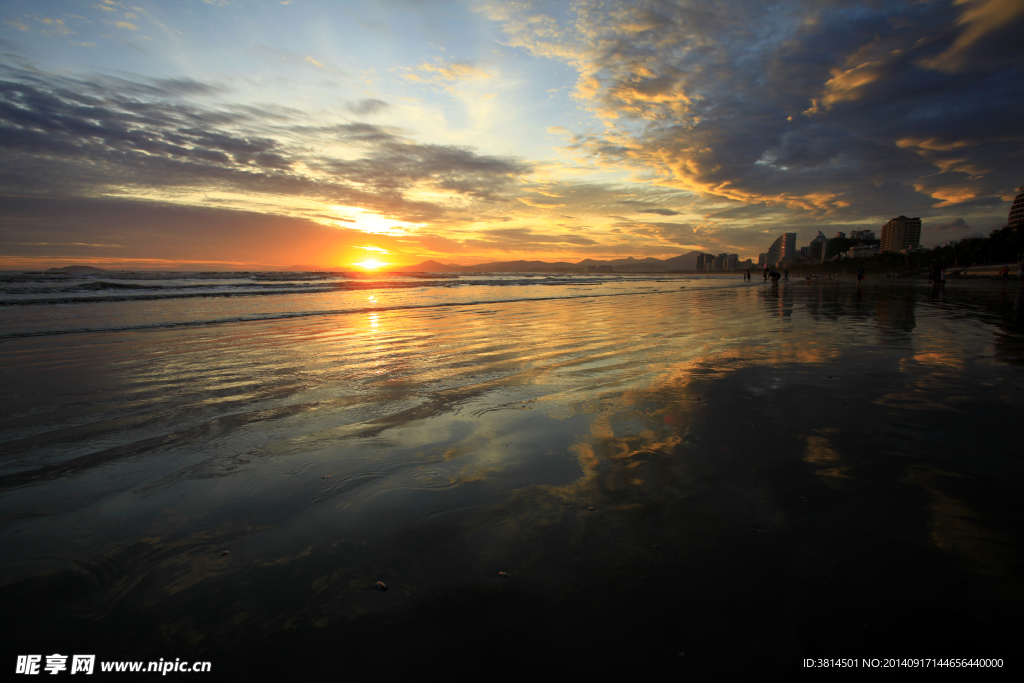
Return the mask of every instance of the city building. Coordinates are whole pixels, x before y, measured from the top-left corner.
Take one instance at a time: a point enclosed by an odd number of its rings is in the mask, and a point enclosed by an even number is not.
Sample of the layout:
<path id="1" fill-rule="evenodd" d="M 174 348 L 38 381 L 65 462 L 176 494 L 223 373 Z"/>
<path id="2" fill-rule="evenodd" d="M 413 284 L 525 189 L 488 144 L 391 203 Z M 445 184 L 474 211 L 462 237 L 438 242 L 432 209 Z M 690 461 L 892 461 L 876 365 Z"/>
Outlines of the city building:
<path id="1" fill-rule="evenodd" d="M 843 255 L 848 258 L 861 258 L 875 256 L 879 255 L 880 251 L 879 245 L 865 245 L 861 244 L 852 247 Z"/>
<path id="2" fill-rule="evenodd" d="M 841 232 L 837 232 L 836 237 L 836 239 L 846 239 L 846 234 L 847 233 L 839 231 Z"/>
<path id="3" fill-rule="evenodd" d="M 758 257 L 757 266 L 759 268 L 764 268 L 767 263 L 767 259 L 768 253 L 759 253 Z"/>
<path id="4" fill-rule="evenodd" d="M 894 251 L 898 252 L 907 249 L 911 249 L 920 245 L 921 229 L 922 223 L 920 217 L 910 218 L 902 215 L 887 222 L 882 228 L 881 247 L 882 252 Z"/>
<path id="5" fill-rule="evenodd" d="M 1014 228 L 1024 226 L 1024 185 L 1019 188 L 1020 193 L 1015 198 L 1008 217 L 1007 227 Z"/>
<path id="6" fill-rule="evenodd" d="M 876 239 L 873 230 L 857 230 L 855 231 L 851 231 L 850 235 L 850 239 L 859 239 L 863 241 L 873 241 Z"/>
<path id="7" fill-rule="evenodd" d="M 813 239 L 808 247 L 808 256 L 814 263 L 820 263 L 824 260 L 828 238 L 820 231 L 818 231 L 817 236 Z"/>
<path id="8" fill-rule="evenodd" d="M 769 267 L 778 267 L 781 263 L 792 260 L 796 257 L 798 253 L 796 247 L 796 233 L 785 233 L 775 240 L 769 249 L 767 254 L 766 263 Z"/>

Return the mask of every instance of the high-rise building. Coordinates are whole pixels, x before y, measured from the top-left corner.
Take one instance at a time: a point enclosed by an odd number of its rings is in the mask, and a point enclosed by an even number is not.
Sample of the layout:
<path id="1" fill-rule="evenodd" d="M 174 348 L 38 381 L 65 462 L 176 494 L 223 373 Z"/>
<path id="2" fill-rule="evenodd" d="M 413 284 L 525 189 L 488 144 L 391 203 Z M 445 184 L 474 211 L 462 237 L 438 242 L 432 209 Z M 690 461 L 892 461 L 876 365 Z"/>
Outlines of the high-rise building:
<path id="1" fill-rule="evenodd" d="M 759 268 L 764 268 L 767 263 L 767 259 L 768 253 L 759 253 L 758 257 L 757 266 Z"/>
<path id="2" fill-rule="evenodd" d="M 814 261 L 819 263 L 824 260 L 825 253 L 828 240 L 822 232 L 818 231 L 817 236 L 811 242 L 808 248 L 808 256 Z"/>
<path id="3" fill-rule="evenodd" d="M 887 222 L 882 228 L 881 247 L 881 252 L 893 251 L 898 252 L 905 249 L 909 249 L 919 246 L 920 240 L 922 223 L 920 217 L 910 218 L 902 215 Z"/>
<path id="4" fill-rule="evenodd" d="M 1020 193 L 1016 197 L 1011 208 L 1008 218 L 1007 227 L 1013 228 L 1017 227 L 1024 226 L 1024 185 L 1019 188 Z"/>
<path id="5" fill-rule="evenodd" d="M 766 262 L 769 267 L 777 267 L 782 263 L 793 259 L 797 255 L 796 244 L 796 233 L 786 233 L 775 240 L 769 249 Z"/>

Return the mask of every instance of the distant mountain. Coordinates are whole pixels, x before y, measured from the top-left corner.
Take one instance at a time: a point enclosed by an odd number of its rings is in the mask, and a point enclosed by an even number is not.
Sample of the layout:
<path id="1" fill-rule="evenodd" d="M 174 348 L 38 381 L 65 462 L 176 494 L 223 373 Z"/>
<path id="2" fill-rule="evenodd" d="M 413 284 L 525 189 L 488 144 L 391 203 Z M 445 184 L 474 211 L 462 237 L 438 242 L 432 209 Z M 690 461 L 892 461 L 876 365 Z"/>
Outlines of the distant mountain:
<path id="1" fill-rule="evenodd" d="M 542 261 L 530 261 L 520 260 L 509 262 L 495 262 L 476 265 L 467 267 L 466 270 L 477 272 L 525 272 L 551 270 L 565 268 L 577 268 L 579 264 L 575 264 L 568 262 L 555 262 L 551 263 Z"/>
<path id="2" fill-rule="evenodd" d="M 103 272 L 107 272 L 106 270 L 89 266 L 75 265 L 73 266 L 69 266 L 58 268 L 51 268 L 45 271 L 47 273 L 84 273 Z"/>
<path id="3" fill-rule="evenodd" d="M 606 261 L 601 261 L 590 259 L 586 259 L 577 264 L 582 267 L 608 265 L 620 272 L 643 271 L 665 272 L 676 270 L 694 270 L 696 266 L 696 258 L 700 251 L 692 251 L 686 254 L 669 258 L 664 260 L 651 257 L 640 259 L 631 257 Z"/>
<path id="4" fill-rule="evenodd" d="M 610 260 L 585 259 L 577 263 L 565 262 L 526 261 L 522 260 L 507 262 L 493 262 L 469 266 L 462 266 L 455 264 L 446 265 L 434 260 L 430 260 L 414 265 L 388 269 L 394 272 L 520 272 L 566 270 L 586 270 L 591 266 L 611 266 L 618 272 L 644 271 L 663 272 L 678 270 L 694 270 L 696 266 L 696 258 L 700 251 L 692 251 L 688 253 L 662 260 L 654 257 L 639 259 L 632 257 Z"/>

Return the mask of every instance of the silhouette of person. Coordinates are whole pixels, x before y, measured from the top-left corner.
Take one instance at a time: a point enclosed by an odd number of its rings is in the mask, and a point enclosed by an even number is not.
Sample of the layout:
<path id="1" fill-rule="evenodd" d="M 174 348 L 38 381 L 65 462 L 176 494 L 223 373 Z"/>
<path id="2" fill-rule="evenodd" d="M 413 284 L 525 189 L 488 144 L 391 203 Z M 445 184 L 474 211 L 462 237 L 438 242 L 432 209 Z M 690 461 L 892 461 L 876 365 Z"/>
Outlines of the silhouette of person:
<path id="1" fill-rule="evenodd" d="M 863 265 L 859 265 L 857 269 L 857 279 L 858 285 L 859 287 L 864 279 L 865 275 L 865 269 Z"/>
<path id="2" fill-rule="evenodd" d="M 770 271 L 769 276 L 773 285 L 776 286 L 778 285 L 780 277 L 780 273 L 774 271 Z"/>

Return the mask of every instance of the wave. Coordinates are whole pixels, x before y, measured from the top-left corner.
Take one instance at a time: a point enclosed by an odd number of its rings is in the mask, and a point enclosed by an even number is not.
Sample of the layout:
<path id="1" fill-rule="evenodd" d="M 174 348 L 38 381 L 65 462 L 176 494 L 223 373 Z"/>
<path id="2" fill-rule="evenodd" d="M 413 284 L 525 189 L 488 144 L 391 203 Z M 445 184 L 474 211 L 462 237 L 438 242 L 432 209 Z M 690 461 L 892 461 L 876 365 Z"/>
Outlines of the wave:
<path id="1" fill-rule="evenodd" d="M 208 297 L 238 297 L 392 289 L 468 287 L 561 286 L 591 286 L 624 281 L 620 279 L 599 278 L 577 278 L 532 276 L 524 278 L 453 279 L 446 281 L 439 278 L 429 278 L 427 282 L 420 278 L 396 280 L 339 280 L 331 282 L 217 283 L 176 284 L 172 285 L 121 283 L 99 280 L 67 287 L 38 287 L 0 288 L 0 294 L 10 297 L 0 299 L 0 306 L 74 304 Z M 85 292 L 108 292 L 107 295 L 81 295 Z M 646 282 L 664 282 L 668 279 L 651 279 Z M 635 279 L 638 284 L 644 280 Z"/>
<path id="2" fill-rule="evenodd" d="M 262 322 L 335 315 L 343 315 L 365 313 L 376 313 L 395 310 L 440 309 L 468 306 L 501 304 L 531 301 L 543 301 L 626 296 L 649 296 L 653 294 L 679 293 L 677 289 L 657 291 L 629 292 L 598 294 L 589 293 L 564 296 L 540 297 L 527 297 L 512 299 L 479 300 L 463 302 L 451 302 L 389 306 L 267 314 L 255 316 L 238 316 L 198 321 L 163 322 L 135 325 L 31 331 L 0 334 L 0 339 L 6 339 L 86 333 L 99 333 L 212 326 L 224 324 L 247 322 Z"/>

